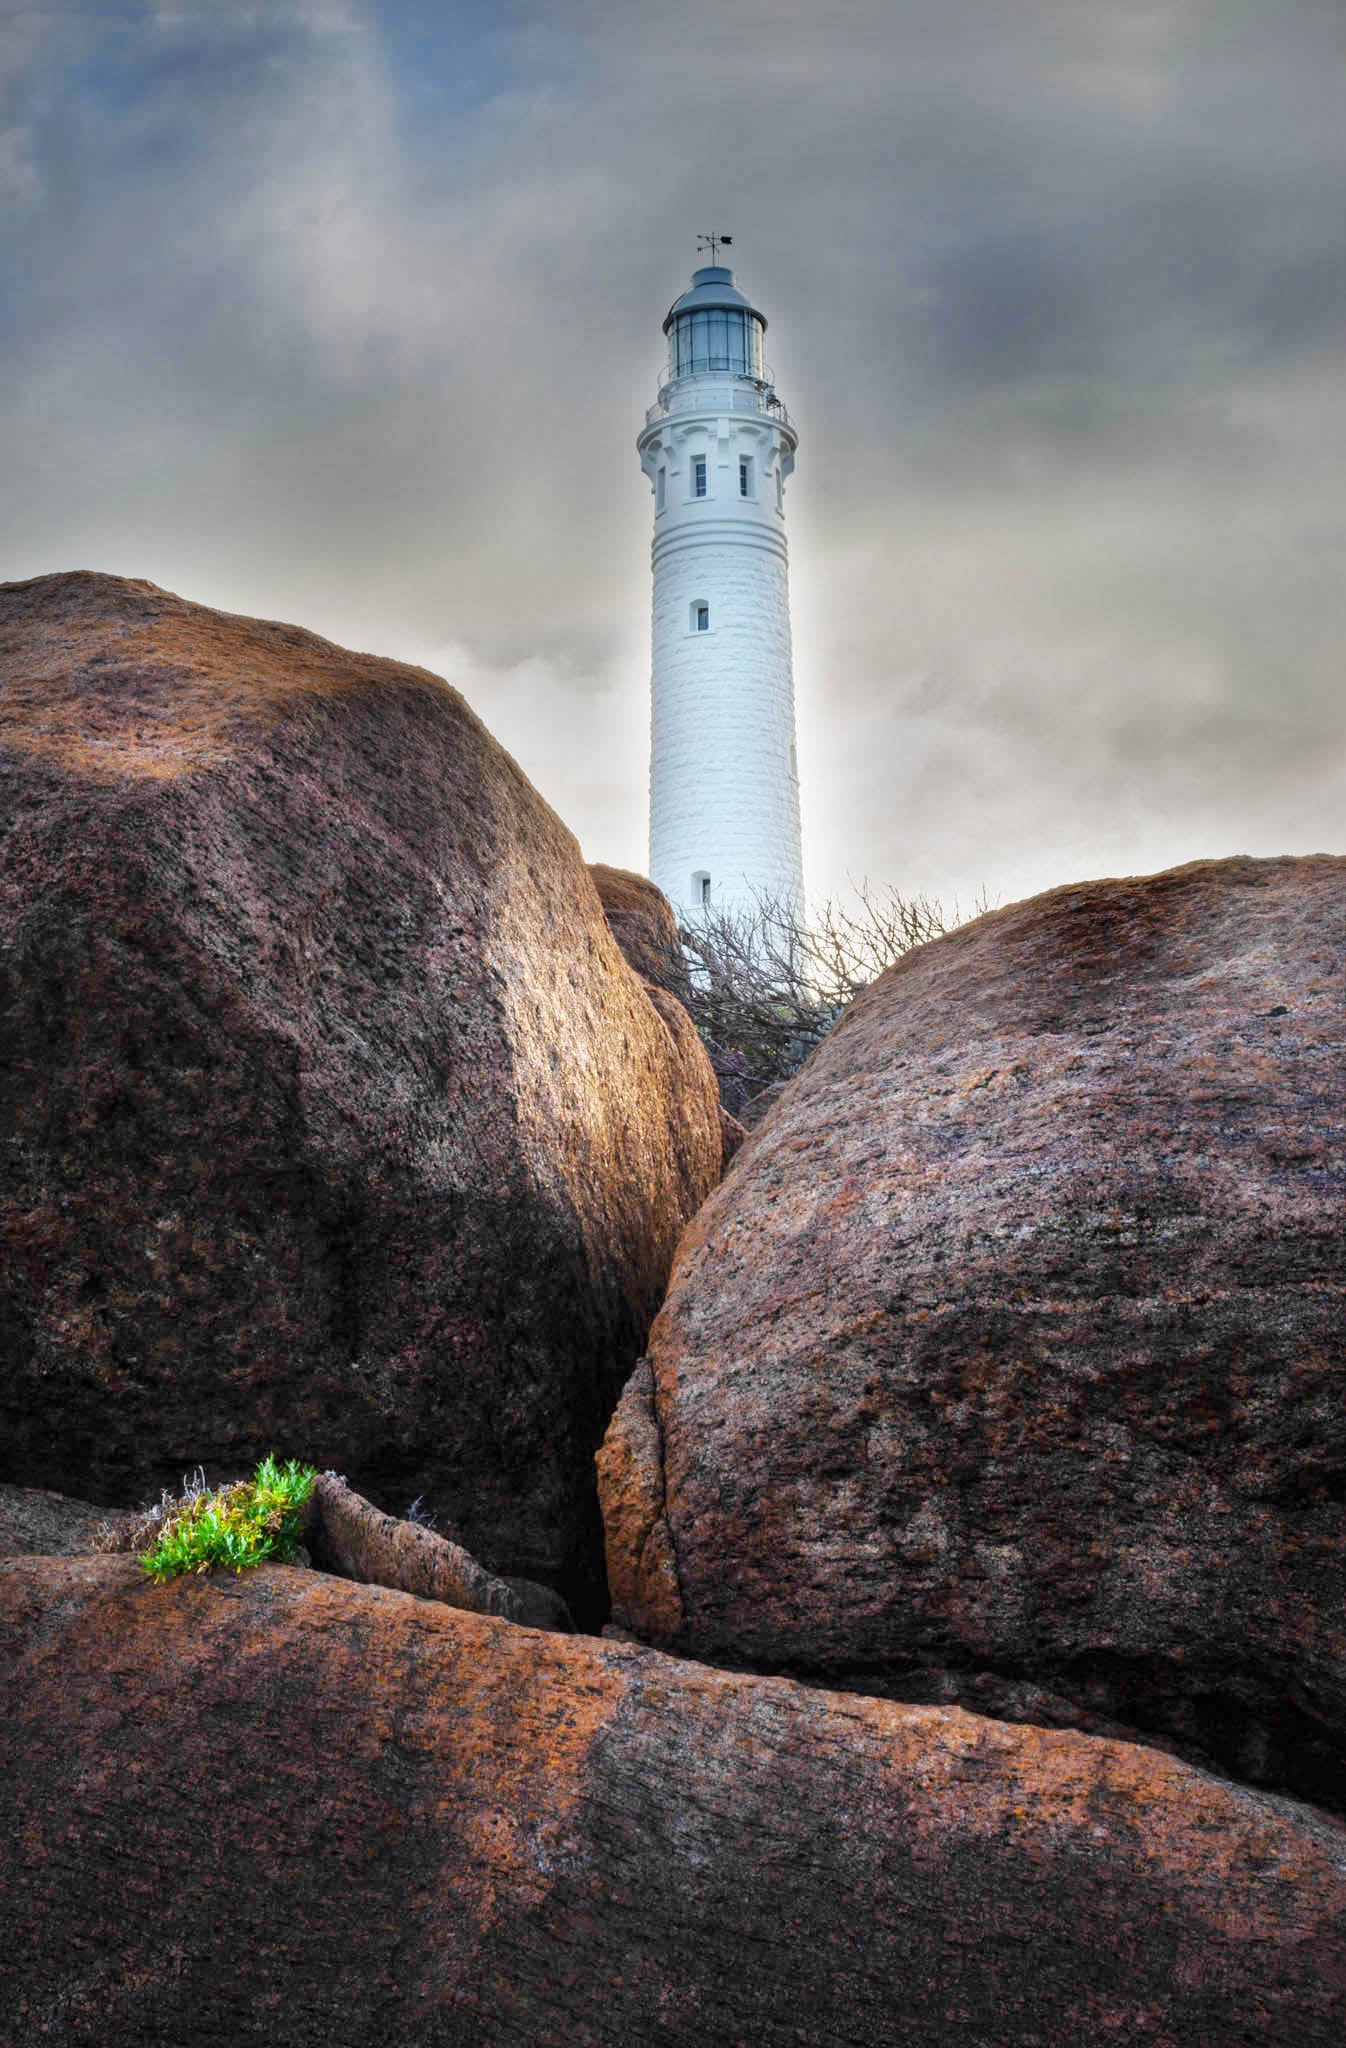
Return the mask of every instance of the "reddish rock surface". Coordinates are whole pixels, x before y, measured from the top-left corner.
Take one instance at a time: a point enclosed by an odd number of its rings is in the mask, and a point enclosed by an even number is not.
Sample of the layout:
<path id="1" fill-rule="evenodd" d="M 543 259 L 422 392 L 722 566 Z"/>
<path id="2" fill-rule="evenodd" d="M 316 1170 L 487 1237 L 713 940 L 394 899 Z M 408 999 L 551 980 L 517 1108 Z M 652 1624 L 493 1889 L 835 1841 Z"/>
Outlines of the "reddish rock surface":
<path id="1" fill-rule="evenodd" d="M 0 1477 L 129 1505 L 204 1462 L 213 1481 L 235 1476 L 270 1448 L 338 1468 L 391 1508 L 422 1494 L 490 1570 L 559 1581 L 596 1610 L 603 1596 L 591 1455 L 658 1302 L 677 1235 L 720 1171 L 719 1107 L 700 1053 L 670 1032 L 614 945 L 575 842 L 456 694 L 429 673 L 345 651 L 300 630 L 205 610 L 143 583 L 78 573 L 0 587 L 0 1130 Z"/>
<path id="2" fill-rule="evenodd" d="M 711 1671 L 627 1646 L 534 1631 L 285 1567 L 149 1587 L 125 1559 L 32 1560 L 0 1567 L 0 1768 L 10 1879 L 0 1904 L 0 2036 L 122 2046 L 323 2042 L 339 2048 L 466 2048 L 507 2041 L 542 2048 L 718 2047 L 1074 2048 L 1110 2039 L 1168 2048 L 1338 2048 L 1346 2030 L 1346 1835 L 1303 1809 L 1221 1783 L 1151 1750 Z"/>
<path id="3" fill-rule="evenodd" d="M 1068 888 L 987 916 L 911 955 L 857 999 L 687 1232 L 645 1368 L 631 1380 L 601 1458 L 615 1620 L 710 1660 L 810 1671 L 907 1698 L 957 1698 L 991 1712 L 1087 1726 L 1129 1725 L 1248 1779 L 1346 1807 L 1346 1258 L 1346 861 L 1325 859 L 1204 863 L 1151 878 Z"/>

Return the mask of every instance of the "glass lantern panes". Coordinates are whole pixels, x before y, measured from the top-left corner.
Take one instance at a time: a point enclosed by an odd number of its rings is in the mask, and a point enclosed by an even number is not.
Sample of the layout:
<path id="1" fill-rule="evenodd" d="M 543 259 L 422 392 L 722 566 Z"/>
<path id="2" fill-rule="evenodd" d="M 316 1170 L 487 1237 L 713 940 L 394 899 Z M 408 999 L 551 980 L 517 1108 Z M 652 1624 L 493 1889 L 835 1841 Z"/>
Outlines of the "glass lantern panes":
<path id="1" fill-rule="evenodd" d="M 673 377 L 719 371 L 759 378 L 763 375 L 762 322 L 750 313 L 731 309 L 709 309 L 684 313 L 676 318 L 670 333 L 670 366 Z"/>

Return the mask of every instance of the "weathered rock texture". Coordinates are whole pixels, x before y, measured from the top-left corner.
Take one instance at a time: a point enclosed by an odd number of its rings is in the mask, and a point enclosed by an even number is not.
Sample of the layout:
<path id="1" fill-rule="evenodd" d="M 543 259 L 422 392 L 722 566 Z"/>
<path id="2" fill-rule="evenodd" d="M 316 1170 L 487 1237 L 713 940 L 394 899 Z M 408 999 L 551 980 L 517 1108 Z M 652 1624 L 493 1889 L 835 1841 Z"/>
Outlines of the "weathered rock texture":
<path id="1" fill-rule="evenodd" d="M 0 1483 L 0 1556 L 47 1555 L 74 1555 L 105 1547 L 98 1539 L 135 1524 L 141 1519 L 137 1511 L 116 1511 L 49 1490 Z"/>
<path id="2" fill-rule="evenodd" d="M 713 1082 L 699 1049 L 673 1037 L 615 947 L 575 842 L 452 689 L 424 672 L 342 650 L 297 629 L 207 611 L 140 582 L 73 574 L 0 587 L 0 1133 L 0 1475 L 127 1503 L 203 1464 L 221 1481 L 270 1448 L 338 1467 L 391 1507 L 422 1493 L 490 1569 L 560 1581 L 594 1604 L 602 1568 L 591 1455 L 659 1297 L 679 1229 L 717 1177 L 722 1150 Z"/>
<path id="3" fill-rule="evenodd" d="M 1246 1778 L 1346 1806 L 1346 1367 L 1343 1308 L 1346 1165 L 1346 861 L 1326 859 L 1205 863 L 1146 879 L 1068 888 L 985 917 L 910 956 L 856 1001 L 687 1232 L 645 1367 L 630 1382 L 601 1458 L 615 1619 L 711 1660 L 808 1671 L 911 1698 L 954 1697 L 999 1714 L 1143 1730 Z"/>
<path id="4" fill-rule="evenodd" d="M 700 1039 L 684 1006 L 690 991 L 688 971 L 672 906 L 654 884 L 638 874 L 593 863 L 589 868 L 611 931 L 627 961 L 647 983 L 647 992 L 683 1048 L 689 1063 L 694 1060 L 693 1045 L 700 1049 Z M 748 1135 L 747 1126 L 721 1105 L 719 1114 L 722 1166 L 725 1170 Z"/>
<path id="5" fill-rule="evenodd" d="M 0 2035 L 9 2040 L 135 2044 L 320 2042 L 339 2048 L 681 2044 L 1066 2048 L 1113 2039 L 1165 2048 L 1338 2048 L 1346 2025 L 1346 1835 L 1291 1804 L 1237 1789 L 1148 1750 L 701 1669 L 640 1649 L 540 1633 L 285 1567 L 150 1588 L 124 1559 L 33 1560 L 0 1569 L 0 1776 L 11 1864 L 0 1910 Z"/>
<path id="6" fill-rule="evenodd" d="M 609 925 L 626 959 L 645 980 L 682 998 L 689 992 L 688 972 L 673 909 L 661 891 L 644 876 L 602 864 L 591 864 L 589 870 Z"/>
<path id="7" fill-rule="evenodd" d="M 594 863 L 589 868 L 611 931 L 627 961 L 647 983 L 647 992 L 678 1041 L 690 1066 L 701 1041 L 683 1004 L 690 993 L 688 971 L 672 906 L 655 885 L 640 875 Z M 745 1125 L 721 1105 L 719 1114 L 722 1166 L 725 1170 L 748 1135 Z"/>
<path id="8" fill-rule="evenodd" d="M 383 1513 L 329 1472 L 318 1476 L 310 1500 L 305 1542 L 315 1565 L 361 1583 L 377 1585 L 432 1599 L 471 1613 L 495 1615 L 521 1625 L 569 1630 L 571 1620 L 559 1596 L 547 1588 L 518 1580 L 507 1581 L 487 1573 L 465 1548 L 428 1527 Z"/>

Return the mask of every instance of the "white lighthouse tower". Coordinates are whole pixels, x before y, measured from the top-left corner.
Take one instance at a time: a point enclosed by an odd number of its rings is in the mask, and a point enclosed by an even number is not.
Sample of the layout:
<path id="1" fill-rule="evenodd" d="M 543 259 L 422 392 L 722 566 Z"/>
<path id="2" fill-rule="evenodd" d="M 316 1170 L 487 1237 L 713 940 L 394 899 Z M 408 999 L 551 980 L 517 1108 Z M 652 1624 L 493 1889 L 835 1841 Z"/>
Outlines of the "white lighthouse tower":
<path id="1" fill-rule="evenodd" d="M 638 439 L 639 459 L 654 489 L 652 717 L 649 875 L 683 916 L 704 908 L 745 911 L 765 897 L 802 904 L 800 825 L 783 486 L 794 465 L 797 436 L 763 362 L 764 317 L 735 286 L 732 270 L 713 263 L 694 272 L 690 289 L 675 301 L 663 324 L 670 348 L 666 378 Z"/>

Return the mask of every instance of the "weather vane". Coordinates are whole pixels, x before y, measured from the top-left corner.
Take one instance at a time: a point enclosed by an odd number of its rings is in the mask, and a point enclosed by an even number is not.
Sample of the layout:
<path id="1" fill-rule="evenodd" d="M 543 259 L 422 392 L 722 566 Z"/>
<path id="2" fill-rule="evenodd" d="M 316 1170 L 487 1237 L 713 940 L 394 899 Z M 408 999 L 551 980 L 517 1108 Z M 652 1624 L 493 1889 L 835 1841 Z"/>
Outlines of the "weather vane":
<path id="1" fill-rule="evenodd" d="M 732 245 L 732 235 L 711 233 L 697 235 L 698 253 L 707 248 L 710 250 L 712 265 L 716 263 L 718 250 L 721 246 L 728 247 Z"/>

